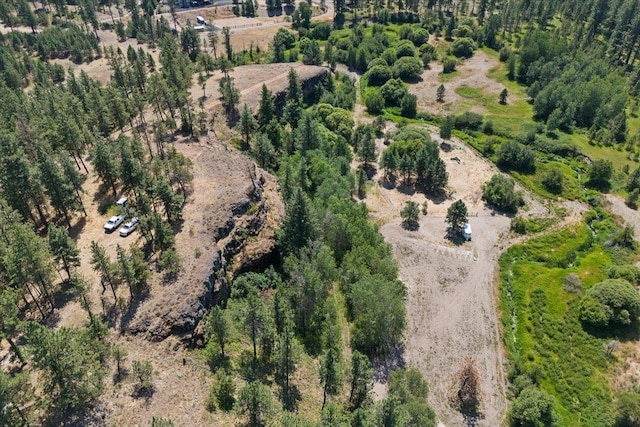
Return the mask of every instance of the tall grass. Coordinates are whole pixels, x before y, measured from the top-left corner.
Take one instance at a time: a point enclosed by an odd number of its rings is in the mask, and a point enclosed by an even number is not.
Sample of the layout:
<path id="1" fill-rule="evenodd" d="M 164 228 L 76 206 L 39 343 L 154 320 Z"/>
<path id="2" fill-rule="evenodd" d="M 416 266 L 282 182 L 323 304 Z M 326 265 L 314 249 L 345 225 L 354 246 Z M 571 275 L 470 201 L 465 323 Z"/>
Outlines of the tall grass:
<path id="1" fill-rule="evenodd" d="M 511 363 L 520 372 L 528 374 L 545 390 L 556 398 L 556 410 L 560 418 L 558 426 L 612 426 L 613 418 L 612 395 L 607 378 L 612 362 L 605 354 L 603 345 L 610 337 L 598 338 L 585 331 L 579 321 L 578 303 L 582 294 L 593 285 L 607 278 L 606 271 L 614 262 L 626 262 L 627 256 L 618 256 L 617 250 L 606 245 L 617 226 L 602 212 L 588 214 L 591 223 L 578 225 L 534 239 L 526 244 L 513 246 L 500 258 L 501 276 L 500 285 L 502 320 L 504 327 L 504 339 Z M 582 281 L 582 290 L 575 293 L 565 289 L 565 278 L 573 272 Z"/>

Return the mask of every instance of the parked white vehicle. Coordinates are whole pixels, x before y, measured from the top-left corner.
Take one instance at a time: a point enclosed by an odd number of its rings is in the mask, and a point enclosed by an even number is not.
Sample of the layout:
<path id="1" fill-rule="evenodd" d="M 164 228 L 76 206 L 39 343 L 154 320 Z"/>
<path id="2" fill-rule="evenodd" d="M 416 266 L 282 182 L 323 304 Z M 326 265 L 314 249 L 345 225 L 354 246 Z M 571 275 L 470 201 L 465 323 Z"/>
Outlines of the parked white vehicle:
<path id="1" fill-rule="evenodd" d="M 471 227 L 469 223 L 465 223 L 463 229 L 463 238 L 464 236 L 465 240 L 470 241 L 472 237 L 472 231 Z"/>
<path id="2" fill-rule="evenodd" d="M 128 222 L 124 224 L 124 226 L 120 228 L 119 233 L 120 237 L 126 237 L 130 234 L 136 229 L 139 222 L 139 221 L 138 217 L 132 217 Z"/>
<path id="3" fill-rule="evenodd" d="M 105 232 L 109 233 L 112 232 L 124 221 L 125 217 L 124 215 L 115 215 L 117 216 L 112 216 L 105 224 L 104 226 Z"/>

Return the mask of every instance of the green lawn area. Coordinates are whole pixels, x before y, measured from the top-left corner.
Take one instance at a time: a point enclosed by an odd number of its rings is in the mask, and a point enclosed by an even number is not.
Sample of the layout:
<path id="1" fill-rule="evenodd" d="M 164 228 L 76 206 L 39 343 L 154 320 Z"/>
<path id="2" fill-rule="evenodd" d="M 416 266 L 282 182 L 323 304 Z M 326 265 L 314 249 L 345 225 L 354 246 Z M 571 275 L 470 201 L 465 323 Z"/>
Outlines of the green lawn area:
<path id="1" fill-rule="evenodd" d="M 591 224 L 596 231 L 594 236 L 587 225 L 582 224 L 537 238 L 523 245 L 512 246 L 500 259 L 501 273 L 501 307 L 505 336 L 505 342 L 511 362 L 519 367 L 519 371 L 533 377 L 545 391 L 555 397 L 560 426 L 601 426 L 612 425 L 612 393 L 609 387 L 608 377 L 612 361 L 607 358 L 602 345 L 613 337 L 598 338 L 585 331 L 578 317 L 578 305 L 580 294 L 565 290 L 565 279 L 570 272 L 576 274 L 582 282 L 582 291 L 607 278 L 606 270 L 618 257 L 611 254 L 603 245 L 612 229 L 612 221 L 606 218 Z"/>

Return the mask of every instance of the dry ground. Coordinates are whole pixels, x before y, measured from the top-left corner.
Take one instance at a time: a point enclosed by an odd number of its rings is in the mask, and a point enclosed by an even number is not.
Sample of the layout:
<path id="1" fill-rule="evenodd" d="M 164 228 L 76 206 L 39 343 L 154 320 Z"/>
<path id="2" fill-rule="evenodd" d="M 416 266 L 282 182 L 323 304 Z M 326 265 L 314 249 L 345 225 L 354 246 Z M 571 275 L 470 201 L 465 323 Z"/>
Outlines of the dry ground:
<path id="1" fill-rule="evenodd" d="M 451 408 L 448 402 L 454 375 L 460 369 L 464 356 L 472 356 L 477 362 L 482 380 L 482 417 L 478 425 L 495 426 L 500 424 L 506 411 L 504 360 L 500 337 L 495 290 L 497 259 L 506 246 L 511 218 L 496 214 L 486 207 L 481 199 L 481 185 L 499 170 L 461 142 L 456 140 L 451 142 L 452 150 L 440 154 L 447 164 L 451 197 L 443 200 L 428 199 L 428 216 L 421 216 L 419 231 L 406 231 L 400 225 L 399 212 L 407 199 L 422 204 L 426 199 L 423 194 L 414 194 L 404 188 L 389 188 L 380 177 L 365 199 L 373 219 L 381 223 L 381 232 L 392 247 L 400 268 L 400 278 L 408 287 L 407 308 L 408 325 L 405 342 L 404 362 L 410 366 L 416 366 L 422 371 L 431 387 L 430 400 L 440 420 L 448 426 L 466 425 L 461 415 Z M 445 212 L 452 202 L 461 198 L 468 207 L 473 234 L 473 241 L 457 245 L 446 239 Z M 548 210 L 529 197 L 529 215 L 544 215 Z M 376 388 L 378 395 L 384 392 L 379 383 Z M 436 134 L 432 133 L 433 139 L 440 141 Z"/>
<path id="2" fill-rule="evenodd" d="M 445 115 L 459 112 L 464 98 L 456 93 L 456 89 L 462 86 L 466 86 L 483 91 L 486 95 L 494 95 L 497 102 L 500 93 L 506 86 L 486 76 L 488 72 L 499 64 L 498 60 L 491 57 L 481 50 L 477 50 L 472 57 L 457 66 L 458 75 L 443 84 L 440 80 L 443 66 L 440 62 L 431 64 L 431 68 L 423 72 L 421 81 L 415 84 L 410 85 L 410 91 L 418 96 L 418 110 L 438 115 Z M 437 103 L 436 98 L 437 89 L 442 83 L 445 87 L 444 103 Z M 472 106 L 471 111 L 481 114 L 486 113 L 482 106 Z M 516 98 L 511 96 L 510 101 Z"/>

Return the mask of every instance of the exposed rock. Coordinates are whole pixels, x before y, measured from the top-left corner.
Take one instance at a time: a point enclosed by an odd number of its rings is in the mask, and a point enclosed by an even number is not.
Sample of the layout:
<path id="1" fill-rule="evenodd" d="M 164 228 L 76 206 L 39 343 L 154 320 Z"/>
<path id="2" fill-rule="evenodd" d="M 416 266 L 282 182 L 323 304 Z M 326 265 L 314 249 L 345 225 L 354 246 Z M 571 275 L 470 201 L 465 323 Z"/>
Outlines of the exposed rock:
<path id="1" fill-rule="evenodd" d="M 254 166 L 252 162 L 239 152 L 218 147 L 202 146 L 180 147 L 188 155 L 195 160 L 194 200 L 190 200 L 185 209 L 183 230 L 176 236 L 176 245 L 178 252 L 183 258 L 183 270 L 176 281 L 155 286 L 150 296 L 140 307 L 128 330 L 135 334 L 144 334 L 149 340 L 160 341 L 171 335 L 179 336 L 185 343 L 197 345 L 202 333 L 201 321 L 212 304 L 229 293 L 228 279 L 237 273 L 266 265 L 275 255 L 275 230 L 280 222 L 284 208 L 278 193 L 275 177 Z M 232 270 L 228 267 L 230 259 L 234 260 Z M 224 157 L 219 155 L 219 150 L 224 150 Z M 196 247 L 202 252 L 195 256 Z"/>

